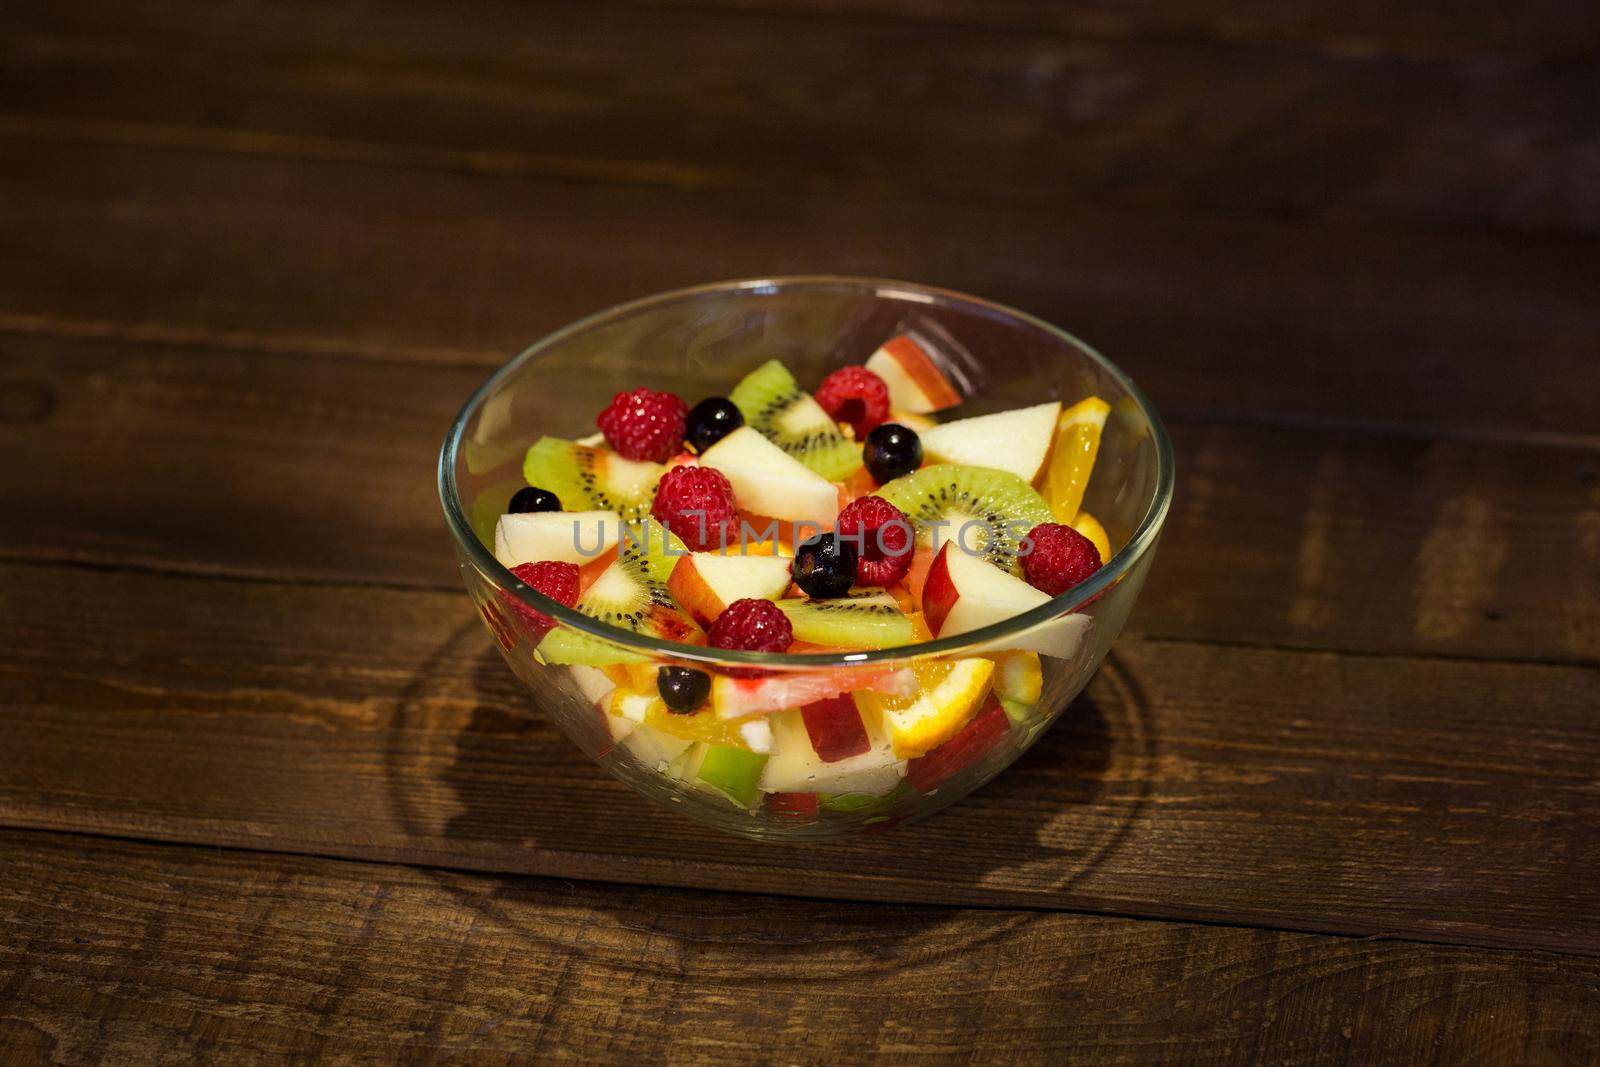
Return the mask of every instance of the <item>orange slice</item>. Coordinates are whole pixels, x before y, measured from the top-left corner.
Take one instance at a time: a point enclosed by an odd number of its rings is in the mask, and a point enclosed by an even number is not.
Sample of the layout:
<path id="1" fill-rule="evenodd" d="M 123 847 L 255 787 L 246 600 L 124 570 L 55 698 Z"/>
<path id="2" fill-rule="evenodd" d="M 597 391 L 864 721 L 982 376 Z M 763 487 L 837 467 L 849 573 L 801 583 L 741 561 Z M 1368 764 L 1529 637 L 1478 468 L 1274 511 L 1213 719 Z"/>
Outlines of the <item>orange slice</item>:
<path id="1" fill-rule="evenodd" d="M 1047 462 L 1043 494 L 1058 522 L 1070 524 L 1078 515 L 1085 490 L 1093 470 L 1110 404 L 1097 397 L 1090 397 L 1062 411 L 1058 419 L 1050 457 Z"/>

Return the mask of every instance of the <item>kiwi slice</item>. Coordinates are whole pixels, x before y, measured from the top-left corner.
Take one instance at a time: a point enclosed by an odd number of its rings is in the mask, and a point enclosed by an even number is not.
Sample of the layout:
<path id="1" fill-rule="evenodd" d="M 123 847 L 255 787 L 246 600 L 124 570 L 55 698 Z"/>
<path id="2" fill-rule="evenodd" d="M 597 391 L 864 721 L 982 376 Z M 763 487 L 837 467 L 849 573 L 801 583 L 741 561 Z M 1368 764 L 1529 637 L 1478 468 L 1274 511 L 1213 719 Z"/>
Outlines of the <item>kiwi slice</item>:
<path id="1" fill-rule="evenodd" d="M 555 493 L 565 511 L 609 510 L 617 512 L 624 520 L 633 521 L 649 514 L 656 486 L 666 469 L 663 465 L 626 459 L 610 451 L 547 436 L 541 438 L 530 447 L 524 461 L 524 476 L 529 484 Z"/>
<path id="2" fill-rule="evenodd" d="M 775 602 L 790 621 L 797 639 L 815 644 L 854 648 L 879 648 L 905 645 L 911 643 L 913 632 L 911 619 L 903 613 L 894 597 L 879 589 L 864 589 L 851 592 L 844 597 L 818 600 L 786 599 Z"/>
<path id="3" fill-rule="evenodd" d="M 1027 482 L 1011 472 L 974 466 L 947 464 L 926 467 L 882 485 L 876 494 L 899 508 L 916 527 L 919 544 L 932 544 L 936 534 L 940 544 L 960 538 L 962 547 L 979 553 L 996 566 L 1019 576 L 1018 544 L 1037 524 L 1055 521 L 1045 499 Z"/>
<path id="4" fill-rule="evenodd" d="M 743 378 L 729 395 L 744 417 L 745 422 L 801 463 L 830 481 L 844 481 L 863 466 L 861 445 L 846 437 L 835 422 L 810 394 L 801 389 L 792 374 L 778 360 L 770 360 Z"/>
<path id="5" fill-rule="evenodd" d="M 595 581 L 577 602 L 577 611 L 612 626 L 668 641 L 696 643 L 702 640 L 702 631 L 676 604 L 667 589 L 667 580 L 678 558 L 688 553 L 683 543 L 660 524 L 647 519 L 630 525 L 619 547 L 618 557 Z M 542 657 L 549 663 L 599 665 L 640 661 L 648 657 L 564 626 L 548 634 L 538 648 Z"/>

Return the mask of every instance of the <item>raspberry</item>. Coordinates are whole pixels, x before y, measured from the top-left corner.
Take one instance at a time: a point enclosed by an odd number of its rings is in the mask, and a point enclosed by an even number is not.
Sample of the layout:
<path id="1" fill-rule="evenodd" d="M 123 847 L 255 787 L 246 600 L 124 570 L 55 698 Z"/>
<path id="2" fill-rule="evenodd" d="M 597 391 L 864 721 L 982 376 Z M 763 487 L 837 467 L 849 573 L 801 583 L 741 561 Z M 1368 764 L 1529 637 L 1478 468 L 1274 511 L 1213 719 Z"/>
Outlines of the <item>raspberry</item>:
<path id="1" fill-rule="evenodd" d="M 683 465 L 669 468 L 659 481 L 652 507 L 652 515 L 677 536 L 693 551 L 707 551 L 731 543 L 737 531 L 735 498 L 730 483 L 720 471 L 696 465 Z"/>
<path id="2" fill-rule="evenodd" d="M 579 595 L 579 568 L 573 563 L 545 561 L 521 564 L 512 569 L 512 574 L 524 583 L 567 607 L 574 607 Z M 512 609 L 536 642 L 557 625 L 554 620 L 526 604 L 509 591 L 501 590 L 500 599 Z"/>
<path id="3" fill-rule="evenodd" d="M 708 635 L 709 644 L 713 647 L 734 650 L 784 653 L 793 641 L 793 628 L 787 616 L 770 601 L 754 598 L 746 598 L 735 601 L 724 610 L 713 623 Z"/>
<path id="4" fill-rule="evenodd" d="M 849 366 L 832 372 L 823 381 L 816 394 L 816 400 L 836 421 L 852 425 L 857 441 L 863 441 L 867 434 L 887 420 L 889 413 L 889 393 L 886 385 L 878 375 L 860 366 Z"/>
<path id="5" fill-rule="evenodd" d="M 617 453 L 628 459 L 664 462 L 681 450 L 688 411 L 683 401 L 674 394 L 641 388 L 629 393 L 618 393 L 596 420 L 607 441 Z"/>
<path id="6" fill-rule="evenodd" d="M 1056 596 L 1085 580 L 1100 568 L 1101 563 L 1097 549 L 1089 539 L 1065 524 L 1045 523 L 1035 527 L 1028 536 L 1033 546 L 1021 556 L 1025 576 L 1030 585 L 1052 596 Z"/>
<path id="7" fill-rule="evenodd" d="M 881 497 L 865 496 L 853 501 L 839 513 L 836 529 L 840 536 L 854 543 L 858 551 L 856 584 L 866 586 L 888 586 L 904 577 L 910 571 L 913 555 L 913 530 L 904 513 Z"/>

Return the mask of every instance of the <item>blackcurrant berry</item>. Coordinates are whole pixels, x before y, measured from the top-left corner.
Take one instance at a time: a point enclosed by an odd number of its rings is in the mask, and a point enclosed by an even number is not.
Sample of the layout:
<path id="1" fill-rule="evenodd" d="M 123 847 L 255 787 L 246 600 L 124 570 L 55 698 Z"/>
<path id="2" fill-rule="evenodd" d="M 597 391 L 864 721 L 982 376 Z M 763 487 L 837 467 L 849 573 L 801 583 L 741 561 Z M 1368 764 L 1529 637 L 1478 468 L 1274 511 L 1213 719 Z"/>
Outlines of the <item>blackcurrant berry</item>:
<path id="1" fill-rule="evenodd" d="M 677 666 L 663 666 L 658 671 L 658 690 L 663 701 L 671 712 L 678 714 L 692 714 L 704 704 L 710 694 L 711 680 L 705 672 L 692 668 Z"/>
<path id="2" fill-rule="evenodd" d="M 731 432 L 744 424 L 744 419 L 740 410 L 731 400 L 721 397 L 711 397 L 698 402 L 688 414 L 684 440 L 698 452 L 702 452 Z"/>
<path id="3" fill-rule="evenodd" d="M 872 430 L 867 436 L 864 451 L 864 462 L 873 479 L 880 485 L 915 471 L 921 465 L 922 449 L 920 439 L 914 430 L 899 424 L 885 423 Z"/>
<path id="4" fill-rule="evenodd" d="M 840 597 L 849 591 L 855 580 L 858 554 L 854 543 L 833 533 L 826 533 L 810 539 L 799 546 L 792 564 L 792 576 L 796 584 L 810 597 L 820 599 Z"/>
<path id="5" fill-rule="evenodd" d="M 554 493 L 538 487 L 526 487 L 516 492 L 509 502 L 508 509 L 509 513 L 556 512 L 562 510 L 562 503 Z"/>

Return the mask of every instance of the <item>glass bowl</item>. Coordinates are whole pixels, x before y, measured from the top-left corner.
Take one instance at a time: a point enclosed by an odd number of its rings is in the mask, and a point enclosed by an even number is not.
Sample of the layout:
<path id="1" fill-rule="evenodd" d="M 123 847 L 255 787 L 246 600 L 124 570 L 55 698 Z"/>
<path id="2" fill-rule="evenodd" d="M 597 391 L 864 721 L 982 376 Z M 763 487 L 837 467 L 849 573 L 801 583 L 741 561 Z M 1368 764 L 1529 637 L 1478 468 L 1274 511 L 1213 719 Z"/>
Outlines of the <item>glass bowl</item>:
<path id="1" fill-rule="evenodd" d="M 465 584 L 511 669 L 527 687 L 534 702 L 581 750 L 636 791 L 724 831 L 764 839 L 822 839 L 924 817 L 960 799 L 1013 762 L 1064 711 L 1101 664 L 1139 594 L 1167 512 L 1174 478 L 1170 443 L 1152 406 L 1123 372 L 1078 339 L 1032 316 L 985 300 L 922 285 L 870 279 L 819 276 L 731 281 L 664 293 L 601 312 L 553 333 L 508 362 L 470 397 L 448 432 L 440 456 L 439 491 Z M 733 652 L 663 641 L 607 626 L 549 599 L 515 578 L 493 553 L 495 522 L 521 486 L 523 455 L 541 434 L 576 439 L 595 433 L 594 419 L 616 392 L 642 387 L 673 391 L 689 401 L 726 394 L 746 372 L 776 356 L 809 388 L 837 367 L 861 362 L 889 338 L 906 333 L 948 352 L 970 395 L 954 414 L 964 418 L 1057 399 L 1069 404 L 1095 394 L 1111 404 L 1083 506 L 1106 530 L 1113 557 L 1085 582 L 1023 615 L 955 637 L 871 651 L 792 654 Z M 1010 662 L 1004 651 L 1065 627 L 1075 635 L 1068 653 L 1038 657 L 1038 668 L 1004 704 L 991 699 L 956 737 L 922 757 L 856 773 L 835 773 L 839 764 L 805 764 L 817 772 L 796 783 L 766 771 L 761 753 L 688 740 L 610 711 L 618 682 L 642 690 L 658 664 L 692 665 L 716 676 L 744 673 L 803 682 L 831 677 L 935 679 L 948 661 L 979 656 Z M 547 665 L 536 651 L 537 638 L 521 627 L 519 604 L 608 643 L 627 664 L 607 668 Z M 795 718 L 782 719 L 793 742 Z"/>

